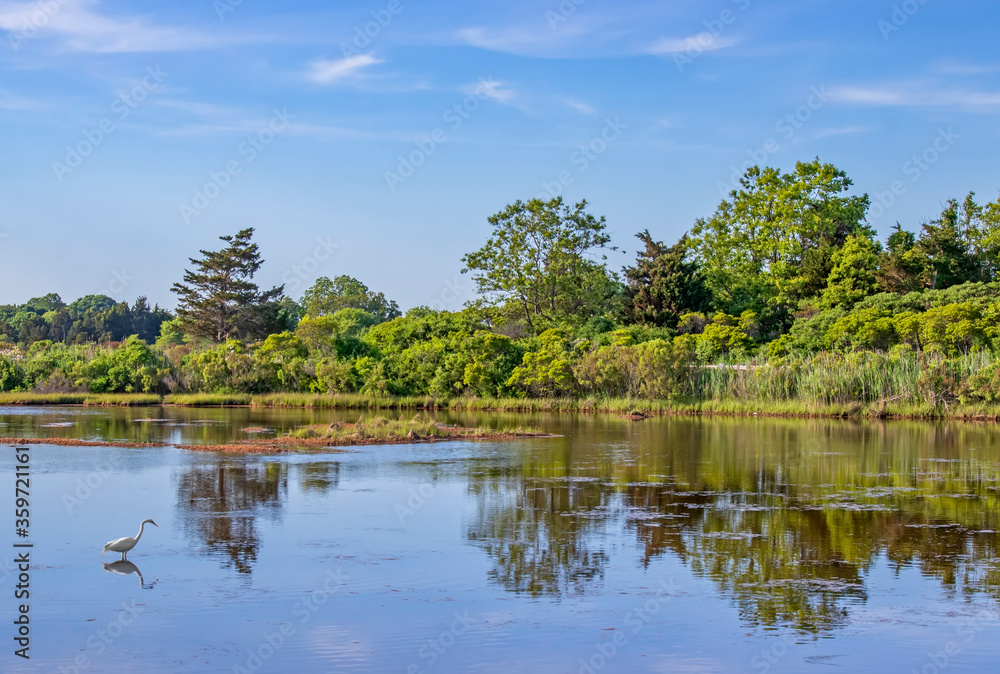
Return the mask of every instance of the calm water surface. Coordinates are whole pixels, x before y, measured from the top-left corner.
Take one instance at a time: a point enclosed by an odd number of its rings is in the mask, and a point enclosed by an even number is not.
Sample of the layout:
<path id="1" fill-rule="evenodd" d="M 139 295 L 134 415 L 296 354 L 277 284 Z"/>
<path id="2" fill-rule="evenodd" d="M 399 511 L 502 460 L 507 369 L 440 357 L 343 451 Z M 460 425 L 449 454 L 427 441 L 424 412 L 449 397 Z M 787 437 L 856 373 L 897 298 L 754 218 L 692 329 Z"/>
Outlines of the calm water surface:
<path id="1" fill-rule="evenodd" d="M 439 414 L 444 421 L 484 425 L 530 424 L 563 436 L 501 443 L 448 443 L 361 448 L 357 451 L 245 457 L 183 451 L 169 446 L 136 449 L 32 447 L 32 659 L 13 658 L 14 584 L 9 554 L 0 553 L 0 623 L 7 625 L 0 670 L 7 672 L 638 672 L 993 672 L 1000 657 L 1000 521 L 1000 431 L 995 425 L 879 423 L 758 419 L 659 419 L 635 422 L 606 417 Z M 251 436 L 245 428 L 263 427 L 279 433 L 298 424 L 355 419 L 359 413 L 174 409 L 0 408 L 0 436 L 73 437 L 175 443 L 210 443 Z M 124 565 L 99 550 L 107 540 L 135 534 L 146 517 L 156 519 Z M 0 501 L 9 541 L 13 542 L 12 502 Z M 13 456 L 6 455 L 7 497 L 13 498 Z"/>

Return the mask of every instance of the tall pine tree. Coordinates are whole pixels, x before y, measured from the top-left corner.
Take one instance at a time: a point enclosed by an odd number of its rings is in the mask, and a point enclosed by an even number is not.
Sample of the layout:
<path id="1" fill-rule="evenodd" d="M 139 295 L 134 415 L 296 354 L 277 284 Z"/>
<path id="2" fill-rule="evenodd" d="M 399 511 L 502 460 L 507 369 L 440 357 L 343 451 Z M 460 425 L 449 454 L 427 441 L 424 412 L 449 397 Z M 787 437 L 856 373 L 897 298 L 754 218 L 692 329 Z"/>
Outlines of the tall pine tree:
<path id="1" fill-rule="evenodd" d="M 175 283 L 171 289 L 179 298 L 177 315 L 185 333 L 221 341 L 231 338 L 252 339 L 266 336 L 273 321 L 276 306 L 282 298 L 284 286 L 277 286 L 262 292 L 252 279 L 263 263 L 257 244 L 251 241 L 255 229 L 247 227 L 233 236 L 219 237 L 229 245 L 218 251 L 201 250 L 202 259 L 189 258 L 195 269 L 185 271 L 182 283 Z"/>

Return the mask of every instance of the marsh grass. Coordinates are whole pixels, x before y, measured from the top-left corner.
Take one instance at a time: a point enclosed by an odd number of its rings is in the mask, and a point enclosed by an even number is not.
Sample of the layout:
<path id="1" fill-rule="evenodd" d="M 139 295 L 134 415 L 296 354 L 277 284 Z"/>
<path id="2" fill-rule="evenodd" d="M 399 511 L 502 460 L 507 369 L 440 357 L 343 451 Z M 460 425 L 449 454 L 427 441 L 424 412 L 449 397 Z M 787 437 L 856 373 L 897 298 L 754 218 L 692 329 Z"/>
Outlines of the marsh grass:
<path id="1" fill-rule="evenodd" d="M 143 406 L 157 406 L 162 404 L 162 396 L 154 394 L 89 394 L 84 398 L 83 403 L 86 406 L 118 406 L 122 407 Z"/>
<path id="2" fill-rule="evenodd" d="M 249 404 L 254 407 L 279 407 L 288 408 L 360 410 L 371 409 L 416 409 L 429 410 L 447 408 L 448 401 L 426 396 L 379 397 L 362 394 L 343 393 L 329 394 L 283 393 L 272 393 L 253 396 Z"/>
<path id="3" fill-rule="evenodd" d="M 0 405 L 44 405 L 67 404 L 132 406 L 166 404 L 184 406 L 240 406 L 338 410 L 457 411 L 540 413 L 600 413 L 626 416 L 672 414 L 767 415 L 939 419 L 1000 419 L 1000 357 L 984 352 L 947 357 L 938 354 L 906 352 L 896 354 L 857 352 L 853 353 L 824 353 L 805 359 L 790 358 L 772 362 L 760 359 L 704 367 L 684 366 L 674 396 L 655 400 L 594 395 L 579 397 L 543 398 L 513 397 L 459 397 L 448 400 L 431 396 L 376 396 L 354 393 L 320 394 L 301 393 L 239 394 L 173 394 L 162 397 L 150 394 L 0 393 Z M 993 381 L 994 391 L 970 395 L 983 381 Z"/>
<path id="4" fill-rule="evenodd" d="M 75 405 L 98 406 L 151 406 L 160 405 L 162 401 L 161 396 L 153 394 L 102 394 L 80 393 L 0 393 L 0 405 Z"/>
<path id="5" fill-rule="evenodd" d="M 0 393 L 0 404 L 7 405 L 48 405 L 71 404 L 82 404 L 89 394 L 79 393 L 51 393 L 47 394 L 33 393 Z"/>
<path id="6" fill-rule="evenodd" d="M 197 407 L 202 406 L 245 406 L 250 404 L 252 397 L 248 394 L 222 394 L 199 393 L 195 394 L 173 394 L 165 396 L 163 403 L 172 405 Z"/>
<path id="7" fill-rule="evenodd" d="M 290 438 L 328 441 L 334 444 L 346 444 L 451 439 L 486 439 L 500 437 L 529 437 L 542 435 L 541 430 L 520 428 L 505 429 L 466 428 L 441 424 L 419 414 L 409 419 L 402 416 L 397 419 L 391 419 L 378 415 L 367 420 L 363 415 L 354 423 L 334 422 L 328 425 L 312 425 L 298 428 L 289 433 Z"/>

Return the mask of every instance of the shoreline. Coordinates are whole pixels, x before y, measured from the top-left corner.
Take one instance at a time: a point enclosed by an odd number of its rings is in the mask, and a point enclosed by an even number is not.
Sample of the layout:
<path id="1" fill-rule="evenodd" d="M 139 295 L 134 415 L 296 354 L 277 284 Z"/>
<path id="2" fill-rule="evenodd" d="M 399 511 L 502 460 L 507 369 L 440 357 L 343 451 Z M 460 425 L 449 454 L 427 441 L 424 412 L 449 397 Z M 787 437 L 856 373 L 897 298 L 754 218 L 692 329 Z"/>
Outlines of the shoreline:
<path id="1" fill-rule="evenodd" d="M 61 437 L 45 438 L 11 437 L 0 437 L 0 445 L 22 446 L 29 445 L 50 445 L 80 447 L 108 447 L 131 448 L 175 447 L 182 450 L 239 454 L 271 454 L 323 450 L 342 453 L 351 447 L 466 441 L 483 442 L 535 438 L 553 438 L 559 436 L 538 431 L 513 431 L 487 432 L 480 429 L 441 427 L 442 434 L 424 435 L 409 434 L 382 438 L 354 436 L 352 425 L 347 429 L 350 433 L 332 437 L 296 437 L 292 435 L 285 435 L 272 438 L 255 438 L 228 442 L 220 444 L 190 444 L 87 440 Z"/>
<path id="2" fill-rule="evenodd" d="M 494 399 L 472 398 L 439 399 L 428 397 L 373 398 L 355 394 L 267 394 L 263 395 L 225 394 L 158 395 L 144 394 L 19 394 L 0 394 L 0 406 L 156 407 L 277 409 L 379 411 L 435 411 L 501 413 L 563 413 L 611 415 L 638 420 L 666 416 L 696 416 L 899 420 L 1000 422 L 1000 404 L 952 405 L 905 403 L 822 403 L 788 400 L 770 402 L 729 400 L 687 401 L 587 398 L 510 398 Z"/>

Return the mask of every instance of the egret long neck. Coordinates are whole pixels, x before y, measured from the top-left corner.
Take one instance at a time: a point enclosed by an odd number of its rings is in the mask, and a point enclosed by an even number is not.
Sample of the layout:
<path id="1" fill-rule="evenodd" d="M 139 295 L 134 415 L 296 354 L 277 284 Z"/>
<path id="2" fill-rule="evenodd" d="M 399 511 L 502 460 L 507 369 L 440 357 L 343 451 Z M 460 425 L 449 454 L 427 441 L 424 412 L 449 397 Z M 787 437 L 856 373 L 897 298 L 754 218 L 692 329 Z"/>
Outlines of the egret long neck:
<path id="1" fill-rule="evenodd" d="M 144 528 L 146 522 L 142 522 L 140 526 L 140 530 L 136 537 L 135 536 L 135 541 L 138 542 L 142 535 Z"/>

